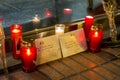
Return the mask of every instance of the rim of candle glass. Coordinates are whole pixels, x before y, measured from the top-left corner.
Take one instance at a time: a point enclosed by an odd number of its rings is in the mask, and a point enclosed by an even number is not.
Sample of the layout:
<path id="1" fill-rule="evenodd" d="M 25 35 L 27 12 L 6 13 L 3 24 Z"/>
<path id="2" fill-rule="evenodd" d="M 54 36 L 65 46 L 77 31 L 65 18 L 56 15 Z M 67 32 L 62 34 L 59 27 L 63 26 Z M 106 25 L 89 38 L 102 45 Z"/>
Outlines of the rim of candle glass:
<path id="1" fill-rule="evenodd" d="M 90 18 L 93 19 L 94 17 L 89 15 L 87 16 L 86 17 L 86 18 Z"/>
<path id="2" fill-rule="evenodd" d="M 72 9 L 70 8 L 64 8 L 64 10 L 68 11 L 72 11 Z"/>
<path id="3" fill-rule="evenodd" d="M 65 26 L 64 24 L 56 24 L 55 26 L 56 30 L 58 28 L 63 28 L 64 30 Z"/>
<path id="4" fill-rule="evenodd" d="M 12 24 L 11 27 L 12 29 L 16 29 L 14 28 L 18 29 L 22 29 L 22 25 L 20 24 Z"/>
<path id="5" fill-rule="evenodd" d="M 72 9 L 70 8 L 64 8 L 63 11 L 64 15 L 66 13 L 72 13 Z"/>

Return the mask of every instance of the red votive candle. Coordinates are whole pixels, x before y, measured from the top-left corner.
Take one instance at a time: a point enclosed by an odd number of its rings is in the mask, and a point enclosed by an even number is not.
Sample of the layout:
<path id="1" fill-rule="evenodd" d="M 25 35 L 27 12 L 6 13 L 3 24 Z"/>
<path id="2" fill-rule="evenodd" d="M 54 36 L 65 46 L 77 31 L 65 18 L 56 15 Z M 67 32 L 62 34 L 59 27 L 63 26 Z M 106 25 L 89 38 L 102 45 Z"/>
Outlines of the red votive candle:
<path id="1" fill-rule="evenodd" d="M 20 24 L 14 24 L 10 26 L 10 30 L 12 39 L 12 48 L 13 54 L 13 58 L 18 59 L 20 58 L 20 46 L 22 38 L 22 25 Z"/>
<path id="2" fill-rule="evenodd" d="M 84 29 L 86 37 L 88 40 L 89 32 L 91 27 L 94 22 L 94 17 L 92 16 L 85 16 L 84 22 L 85 20 L 84 25 Z"/>
<path id="3" fill-rule="evenodd" d="M 97 29 L 99 28 L 93 29 L 93 27 L 90 31 L 89 36 L 89 47 L 90 51 L 95 52 L 96 52 L 100 51 L 102 39 L 103 39 L 103 30 L 101 29 Z"/>
<path id="4" fill-rule="evenodd" d="M 36 47 L 29 47 L 23 46 L 25 47 L 21 47 L 20 52 L 21 54 L 22 66 L 24 72 L 33 72 L 34 71 L 36 66 L 35 63 L 37 53 L 36 52 Z"/>
<path id="5" fill-rule="evenodd" d="M 65 16 L 66 15 L 71 15 L 72 13 L 72 9 L 68 8 L 64 8 L 63 12 Z"/>

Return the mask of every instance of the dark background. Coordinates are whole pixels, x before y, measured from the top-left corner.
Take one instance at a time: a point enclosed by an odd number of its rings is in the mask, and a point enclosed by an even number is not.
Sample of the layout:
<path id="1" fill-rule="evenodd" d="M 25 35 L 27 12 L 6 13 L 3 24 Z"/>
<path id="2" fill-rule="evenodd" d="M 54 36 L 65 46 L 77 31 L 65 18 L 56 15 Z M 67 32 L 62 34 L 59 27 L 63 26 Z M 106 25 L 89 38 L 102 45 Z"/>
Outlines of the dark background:
<path id="1" fill-rule="evenodd" d="M 23 32 L 29 31 L 35 29 L 36 27 L 32 22 L 33 17 L 37 14 L 40 17 L 41 21 L 37 27 L 38 28 L 47 27 L 53 25 L 57 23 L 61 23 L 65 22 L 72 21 L 79 19 L 84 18 L 85 15 L 89 14 L 87 10 L 88 6 L 88 0 L 0 0 L 0 15 L 4 20 L 3 25 L 5 32 L 6 35 L 10 33 L 9 32 L 10 25 L 17 23 L 23 24 Z M 66 8 L 71 8 L 72 10 L 72 15 L 67 18 L 65 17 L 67 16 L 63 15 L 63 9 Z M 93 9 L 99 6 L 100 4 L 101 6 L 101 0 L 93 0 Z M 45 13 L 47 9 L 48 10 L 52 13 L 51 17 L 45 17 Z"/>

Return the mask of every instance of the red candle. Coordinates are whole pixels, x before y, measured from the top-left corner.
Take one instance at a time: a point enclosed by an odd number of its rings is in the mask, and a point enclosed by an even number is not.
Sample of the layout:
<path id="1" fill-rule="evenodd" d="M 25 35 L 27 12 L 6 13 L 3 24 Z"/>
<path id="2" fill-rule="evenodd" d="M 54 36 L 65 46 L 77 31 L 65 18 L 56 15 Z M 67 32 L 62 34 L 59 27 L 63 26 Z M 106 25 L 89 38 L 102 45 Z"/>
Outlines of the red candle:
<path id="1" fill-rule="evenodd" d="M 98 30 L 92 29 L 91 28 L 89 35 L 89 47 L 92 52 L 96 52 L 100 51 L 102 38 L 103 38 L 103 33 L 102 29 L 96 29 Z"/>
<path id="2" fill-rule="evenodd" d="M 90 16 L 86 16 L 85 18 L 84 27 L 86 37 L 88 40 L 89 32 L 91 27 L 94 22 L 94 17 Z"/>
<path id="3" fill-rule="evenodd" d="M 68 8 L 64 8 L 63 12 L 65 16 L 66 15 L 71 15 L 72 13 L 72 9 Z"/>
<path id="4" fill-rule="evenodd" d="M 20 45 L 22 37 L 22 25 L 20 24 L 14 24 L 10 26 L 10 30 L 12 39 L 12 46 L 13 54 L 13 58 L 18 59 L 20 58 Z"/>
<path id="5" fill-rule="evenodd" d="M 31 72 L 35 70 L 35 62 L 37 53 L 36 52 L 36 47 L 21 47 L 20 52 L 21 54 L 22 66 L 24 72 Z"/>

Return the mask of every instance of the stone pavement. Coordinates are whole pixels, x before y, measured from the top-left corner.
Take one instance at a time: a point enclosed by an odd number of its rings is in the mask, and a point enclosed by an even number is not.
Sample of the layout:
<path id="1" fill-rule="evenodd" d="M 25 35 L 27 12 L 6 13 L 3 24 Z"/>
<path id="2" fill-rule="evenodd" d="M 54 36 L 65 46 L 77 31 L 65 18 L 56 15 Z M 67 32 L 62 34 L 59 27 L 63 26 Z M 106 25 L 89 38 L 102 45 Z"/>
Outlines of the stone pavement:
<path id="1" fill-rule="evenodd" d="M 88 51 L 83 52 L 66 58 L 59 60 L 58 60 L 44 64 L 38 66 L 35 72 L 27 73 L 23 72 L 21 68 L 19 68 L 11 72 L 9 72 L 9 79 L 8 79 L 3 75 L 0 76 L 0 80 L 120 80 L 120 59 L 116 56 L 120 54 L 120 48 L 102 48 L 101 52 L 96 53 L 92 53 Z"/>

